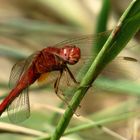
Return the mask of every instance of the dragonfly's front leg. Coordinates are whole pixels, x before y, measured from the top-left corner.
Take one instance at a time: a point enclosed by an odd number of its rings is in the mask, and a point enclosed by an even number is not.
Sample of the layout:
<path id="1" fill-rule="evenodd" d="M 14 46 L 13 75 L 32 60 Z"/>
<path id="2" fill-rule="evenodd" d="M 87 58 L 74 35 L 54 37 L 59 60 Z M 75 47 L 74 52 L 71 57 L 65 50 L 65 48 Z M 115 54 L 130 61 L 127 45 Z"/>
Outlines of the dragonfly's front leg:
<path id="1" fill-rule="evenodd" d="M 78 84 L 81 83 L 77 81 L 72 73 L 68 67 L 66 65 L 65 69 L 69 74 L 74 83 Z"/>
<path id="2" fill-rule="evenodd" d="M 74 83 L 79 84 L 81 83 L 77 81 L 72 73 L 68 67 L 66 65 L 65 69 L 67 73 L 68 72 L 70 76 Z M 76 116 L 79 116 L 79 114 L 76 114 Z M 78 106 L 81 107 L 81 105 Z"/>
<path id="3" fill-rule="evenodd" d="M 66 65 L 65 69 L 69 74 L 74 83 L 79 84 L 81 83 L 77 81 L 72 73 L 68 67 Z M 84 87 L 89 87 L 89 88 L 93 86 L 91 85 L 87 86 Z M 80 86 L 79 89 L 82 88 L 84 88 Z"/>

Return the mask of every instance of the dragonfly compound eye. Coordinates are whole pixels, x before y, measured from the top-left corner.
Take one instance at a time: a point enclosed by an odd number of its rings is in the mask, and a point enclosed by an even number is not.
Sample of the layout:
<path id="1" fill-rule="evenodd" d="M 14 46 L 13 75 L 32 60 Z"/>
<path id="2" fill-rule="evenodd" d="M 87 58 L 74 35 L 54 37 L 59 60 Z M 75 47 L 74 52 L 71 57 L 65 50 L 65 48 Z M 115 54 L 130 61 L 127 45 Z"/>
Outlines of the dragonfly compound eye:
<path id="1" fill-rule="evenodd" d="M 78 47 L 74 47 L 70 49 L 72 50 L 69 51 L 69 60 L 68 58 L 69 64 L 71 64 L 72 65 L 78 62 L 80 58 L 80 49 Z"/>

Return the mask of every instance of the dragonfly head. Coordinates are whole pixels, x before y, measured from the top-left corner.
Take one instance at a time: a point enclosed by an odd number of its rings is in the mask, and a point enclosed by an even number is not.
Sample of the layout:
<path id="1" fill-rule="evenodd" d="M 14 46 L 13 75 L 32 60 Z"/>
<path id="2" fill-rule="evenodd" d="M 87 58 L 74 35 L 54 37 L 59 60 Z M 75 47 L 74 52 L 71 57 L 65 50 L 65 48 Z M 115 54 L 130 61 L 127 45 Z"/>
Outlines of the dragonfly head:
<path id="1" fill-rule="evenodd" d="M 60 53 L 60 54 L 65 61 L 69 64 L 72 65 L 78 62 L 81 56 L 80 48 L 79 48 L 74 45 L 71 45 L 63 47 L 61 52 Z"/>

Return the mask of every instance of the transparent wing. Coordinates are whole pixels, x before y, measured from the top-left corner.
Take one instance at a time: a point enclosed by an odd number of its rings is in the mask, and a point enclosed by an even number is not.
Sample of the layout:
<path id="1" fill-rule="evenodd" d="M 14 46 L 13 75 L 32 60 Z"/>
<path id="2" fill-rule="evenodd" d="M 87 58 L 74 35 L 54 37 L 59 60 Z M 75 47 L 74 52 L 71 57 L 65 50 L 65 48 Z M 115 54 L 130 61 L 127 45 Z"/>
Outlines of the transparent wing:
<path id="1" fill-rule="evenodd" d="M 89 44 L 93 44 L 97 42 L 95 41 L 99 41 L 103 38 L 105 38 L 109 36 L 112 30 L 107 30 L 109 31 L 102 32 L 94 35 L 92 34 L 86 35 L 74 36 L 74 37 L 67 40 L 62 41 L 54 45 L 56 47 L 61 47 L 67 44 L 68 45 L 76 45 L 81 44 L 79 45 L 84 44 L 84 45 L 87 44 L 85 45 Z"/>
<path id="2" fill-rule="evenodd" d="M 116 79 L 129 80 L 134 81 L 138 80 L 140 75 L 139 70 L 140 63 L 139 59 L 138 59 L 131 57 L 123 56 L 119 56 L 116 58 L 109 64 L 107 66 L 103 71 L 102 73 L 103 75 L 108 77 L 112 79 Z"/>
<path id="3" fill-rule="evenodd" d="M 24 68 L 26 63 L 25 62 L 27 61 L 24 60 L 20 62 L 18 62 L 13 66 L 10 74 L 9 83 L 9 87 L 10 89 L 14 87 L 17 83 L 24 71 Z"/>
<path id="4" fill-rule="evenodd" d="M 20 79 L 21 77 L 24 73 L 29 67 L 31 65 L 32 61 L 35 57 L 37 53 L 35 53 L 33 54 L 24 60 L 21 61 L 16 63 L 12 68 L 10 75 L 9 82 L 9 88 L 11 89 L 15 87 L 17 83 Z"/>
<path id="5" fill-rule="evenodd" d="M 14 123 L 22 122 L 23 121 L 27 119 L 30 115 L 30 108 L 29 99 L 28 88 L 27 88 L 23 91 L 22 92 L 18 97 L 15 98 L 15 99 L 9 106 L 7 109 L 9 120 Z"/>
<path id="6" fill-rule="evenodd" d="M 26 89 L 23 90 L 13 101 L 8 107 L 7 110 L 9 118 L 12 122 L 17 123 L 23 121 L 29 117 L 30 115 L 29 97 L 28 92 L 28 87 L 27 85 Z M 12 69 L 10 77 L 9 84 L 10 88 L 16 88 L 16 86 L 18 82 L 22 76 L 26 71 L 29 67 L 31 65 L 32 61 L 36 55 L 34 54 L 30 56 L 26 59 L 22 61 L 15 64 Z M 28 83 L 28 78 L 27 81 Z"/>

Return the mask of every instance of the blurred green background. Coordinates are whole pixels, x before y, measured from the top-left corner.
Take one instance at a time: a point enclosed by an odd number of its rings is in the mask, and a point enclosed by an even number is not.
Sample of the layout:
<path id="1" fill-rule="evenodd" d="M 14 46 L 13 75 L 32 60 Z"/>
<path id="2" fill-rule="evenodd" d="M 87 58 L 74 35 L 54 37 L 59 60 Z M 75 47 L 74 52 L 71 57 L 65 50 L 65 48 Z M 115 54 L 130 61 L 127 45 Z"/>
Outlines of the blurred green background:
<path id="1" fill-rule="evenodd" d="M 0 94 L 1 100 L 9 93 L 8 82 L 11 69 L 14 63 L 28 56 L 36 51 L 48 46 L 52 46 L 64 40 L 81 36 L 82 35 L 96 34 L 96 33 L 111 29 L 115 26 L 120 17 L 129 4 L 130 0 L 82 0 L 56 0 L 58 1 L 50 0 L 26 0 L 22 1 L 14 0 L 0 0 L 0 77 Z M 80 116 L 72 120 L 69 127 L 69 135 L 65 135 L 63 139 L 90 140 L 115 140 L 140 139 L 139 132 L 139 98 L 140 92 L 139 75 L 140 77 L 139 70 L 140 66 L 139 63 L 122 61 L 122 56 L 128 56 L 133 57 L 139 60 L 139 32 L 136 37 L 132 39 L 127 48 L 122 52 L 120 57 L 106 68 L 101 77 L 97 80 L 84 99 L 81 104 L 81 108 L 76 111 Z M 9 140 L 9 139 L 13 140 L 44 139 L 48 134 L 52 134 L 57 124 L 59 119 L 65 108 L 65 106 L 61 107 L 62 102 L 55 94 L 53 88 L 49 88 L 44 84 L 41 89 L 35 82 L 30 91 L 31 117 L 24 122 L 17 124 L 12 124 L 8 119 L 7 115 L 5 113 L 0 119 L 0 139 Z M 84 46 L 86 50 L 91 52 L 91 48 L 92 44 L 87 39 L 87 43 L 83 41 L 84 44 L 78 44 Z M 95 45 L 94 51 L 99 51 L 98 45 Z M 79 129 L 71 131 L 70 130 L 79 125 Z M 85 56 L 89 57 L 88 53 L 84 52 Z M 90 122 L 92 121 L 98 123 L 94 125 Z M 91 124 L 90 126 L 86 127 L 85 124 Z"/>

